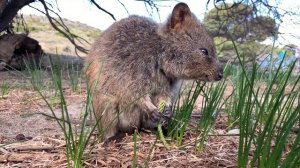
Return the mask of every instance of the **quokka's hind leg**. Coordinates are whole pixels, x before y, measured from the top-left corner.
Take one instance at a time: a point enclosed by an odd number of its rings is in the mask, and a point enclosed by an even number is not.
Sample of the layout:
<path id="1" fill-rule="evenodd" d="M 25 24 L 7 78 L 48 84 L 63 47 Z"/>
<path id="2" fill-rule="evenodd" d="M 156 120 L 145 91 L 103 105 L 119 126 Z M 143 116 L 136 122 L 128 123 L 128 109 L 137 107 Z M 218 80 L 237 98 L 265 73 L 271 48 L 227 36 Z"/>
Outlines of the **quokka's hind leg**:
<path id="1" fill-rule="evenodd" d="M 142 116 L 141 110 L 139 107 L 134 104 L 135 105 L 127 106 L 125 105 L 123 109 L 119 109 L 119 121 L 118 126 L 121 132 L 131 133 L 136 129 L 140 129 L 141 127 L 141 114 Z"/>
<path id="2" fill-rule="evenodd" d="M 101 97 L 99 96 L 95 96 L 93 100 L 93 105 L 95 112 L 96 116 L 96 120 L 99 120 L 100 128 L 100 133 L 102 133 L 104 138 L 106 140 L 110 138 L 115 136 L 118 132 L 118 122 L 119 118 L 117 108 L 117 106 L 115 102 L 107 97 L 103 95 Z"/>
<path id="3" fill-rule="evenodd" d="M 138 129 L 143 128 L 152 130 L 156 129 L 160 119 L 160 113 L 159 113 L 157 108 L 151 101 L 148 95 L 144 98 L 142 98 L 133 104 L 129 107 L 125 105 L 122 107 L 128 107 L 124 109 L 120 109 L 119 119 L 119 128 L 120 128 L 122 132 L 131 132 L 135 129 Z"/>
<path id="4" fill-rule="evenodd" d="M 112 114 L 103 114 L 103 116 L 101 118 L 101 128 L 104 134 L 104 138 L 107 139 L 116 136 L 119 130 L 118 127 L 118 117 L 117 112 L 113 109 L 107 112 Z"/>

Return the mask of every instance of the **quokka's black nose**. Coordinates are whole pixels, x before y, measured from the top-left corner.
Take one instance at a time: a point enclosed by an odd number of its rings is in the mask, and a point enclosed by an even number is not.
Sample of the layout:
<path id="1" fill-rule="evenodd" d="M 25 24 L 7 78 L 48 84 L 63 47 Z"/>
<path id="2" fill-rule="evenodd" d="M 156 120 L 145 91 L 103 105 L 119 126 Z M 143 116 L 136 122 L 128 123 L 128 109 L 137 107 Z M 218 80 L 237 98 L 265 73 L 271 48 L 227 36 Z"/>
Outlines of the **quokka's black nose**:
<path id="1" fill-rule="evenodd" d="M 219 79 L 222 79 L 223 78 L 223 74 L 221 73 L 219 73 L 218 76 Z"/>
<path id="2" fill-rule="evenodd" d="M 223 77 L 223 68 L 219 68 L 218 71 L 217 76 L 217 80 L 221 80 Z"/>

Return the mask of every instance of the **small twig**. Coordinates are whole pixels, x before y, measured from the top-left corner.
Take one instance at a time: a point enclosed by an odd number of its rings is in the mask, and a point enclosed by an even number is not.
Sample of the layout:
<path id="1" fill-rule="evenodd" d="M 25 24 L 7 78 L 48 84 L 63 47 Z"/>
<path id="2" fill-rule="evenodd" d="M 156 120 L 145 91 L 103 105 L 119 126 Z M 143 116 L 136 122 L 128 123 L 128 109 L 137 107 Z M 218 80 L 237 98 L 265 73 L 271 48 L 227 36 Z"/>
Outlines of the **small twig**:
<path id="1" fill-rule="evenodd" d="M 209 134 L 206 136 L 240 136 L 240 134 Z"/>
<path id="2" fill-rule="evenodd" d="M 10 150 L 15 151 L 23 151 L 38 150 L 51 150 L 55 149 L 54 146 L 50 145 L 47 145 L 43 146 L 24 146 L 10 147 L 6 147 Z"/>
<path id="3" fill-rule="evenodd" d="M 127 13 L 129 16 L 130 14 L 125 5 L 119 0 L 118 1 L 123 7 Z"/>
<path id="4" fill-rule="evenodd" d="M 3 148 L 1 146 L 0 151 L 1 152 L 4 154 L 8 154 L 9 152 Z"/>
<path id="5" fill-rule="evenodd" d="M 106 13 L 112 17 L 115 22 L 116 20 L 116 19 L 113 14 L 109 12 L 103 8 L 96 2 L 94 1 L 96 0 L 90 0 L 98 9 Z"/>

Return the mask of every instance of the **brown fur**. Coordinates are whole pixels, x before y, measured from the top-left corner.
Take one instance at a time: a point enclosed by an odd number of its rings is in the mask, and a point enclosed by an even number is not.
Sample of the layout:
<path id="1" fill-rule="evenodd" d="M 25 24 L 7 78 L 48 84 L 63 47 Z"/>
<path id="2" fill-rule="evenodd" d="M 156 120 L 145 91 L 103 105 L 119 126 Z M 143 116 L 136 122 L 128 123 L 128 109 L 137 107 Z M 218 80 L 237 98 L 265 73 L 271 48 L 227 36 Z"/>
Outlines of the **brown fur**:
<path id="1" fill-rule="evenodd" d="M 171 15 L 165 24 L 159 25 L 151 20 L 138 16 L 131 16 L 116 22 L 108 28 L 94 44 L 86 60 L 87 70 L 87 77 L 91 88 L 95 87 L 95 91 L 93 101 L 93 107 L 98 116 L 106 139 L 107 138 L 114 136 L 119 132 L 129 132 L 136 128 L 155 128 L 160 116 L 157 107 L 160 98 L 164 98 L 170 106 L 172 101 L 178 90 L 181 80 L 189 79 L 207 81 L 213 81 L 222 79 L 222 69 L 215 54 L 215 47 L 212 39 L 208 34 L 203 26 L 191 12 L 188 6 L 184 3 L 180 3 L 175 6 Z M 208 55 L 204 54 L 207 50 Z"/>

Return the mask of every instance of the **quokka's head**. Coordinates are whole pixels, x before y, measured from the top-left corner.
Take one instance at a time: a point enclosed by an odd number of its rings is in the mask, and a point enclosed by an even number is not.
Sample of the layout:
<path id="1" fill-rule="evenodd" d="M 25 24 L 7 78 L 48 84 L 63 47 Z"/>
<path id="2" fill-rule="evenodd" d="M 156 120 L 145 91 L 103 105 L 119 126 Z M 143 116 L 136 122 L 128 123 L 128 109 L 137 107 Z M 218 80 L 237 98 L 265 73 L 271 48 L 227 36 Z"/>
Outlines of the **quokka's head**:
<path id="1" fill-rule="evenodd" d="M 223 69 L 220 64 L 216 56 L 216 51 L 215 46 L 213 40 L 209 35 L 205 28 L 191 12 L 188 6 L 184 3 L 180 3 L 175 6 L 171 15 L 165 24 L 160 27 L 158 32 L 162 36 L 163 42 L 167 45 L 164 50 L 167 51 L 162 55 L 161 64 L 161 68 L 167 75 L 182 79 L 193 79 L 205 81 L 216 81 L 222 79 L 223 75 Z"/>

